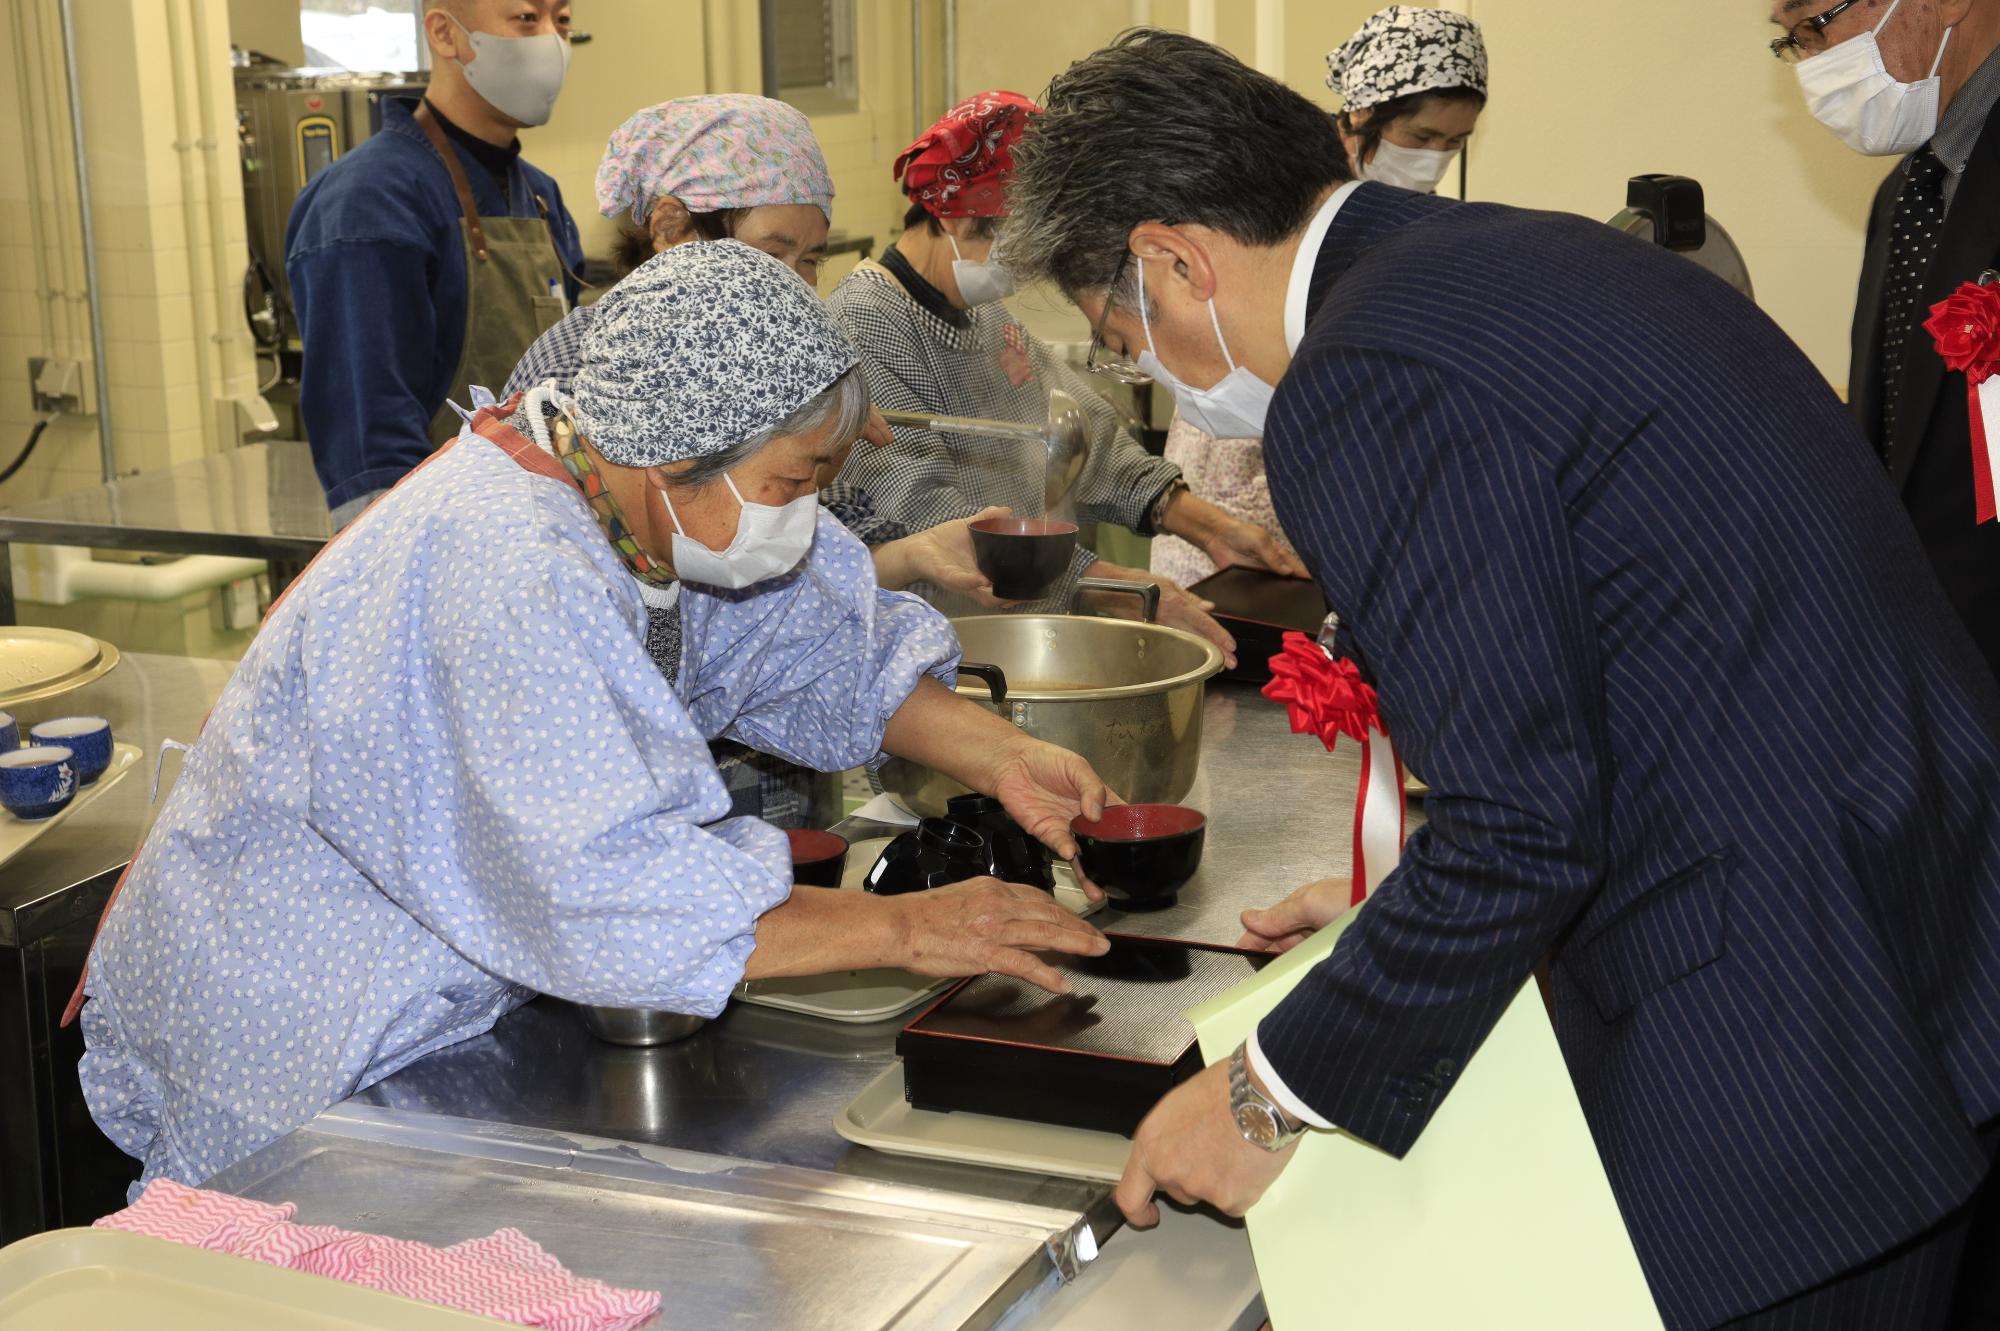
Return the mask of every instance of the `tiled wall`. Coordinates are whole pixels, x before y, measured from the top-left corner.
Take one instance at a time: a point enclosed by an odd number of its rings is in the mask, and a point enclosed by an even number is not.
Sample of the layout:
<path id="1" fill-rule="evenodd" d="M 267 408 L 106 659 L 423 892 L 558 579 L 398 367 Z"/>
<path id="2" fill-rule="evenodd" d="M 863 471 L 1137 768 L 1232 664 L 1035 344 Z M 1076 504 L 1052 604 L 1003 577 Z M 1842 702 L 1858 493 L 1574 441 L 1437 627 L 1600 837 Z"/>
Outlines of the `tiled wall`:
<path id="1" fill-rule="evenodd" d="M 76 7 L 77 37 L 117 470 L 164 468 L 234 440 L 218 426 L 216 400 L 255 393 L 256 371 L 242 309 L 244 222 L 224 0 L 94 0 Z M 9 459 L 33 418 L 24 362 L 32 354 L 91 356 L 56 0 L 10 0 L 0 49 L 0 199 L 8 225 L 0 246 L 0 460 Z M 94 388 L 85 383 L 86 415 L 56 421 L 28 468 L 0 490 L 0 506 L 97 483 L 101 477 Z M 55 283 L 41 289 L 35 259 L 37 234 Z M 220 219 L 221 255 L 211 228 L 211 205 Z M 196 67 L 208 70 L 205 106 Z M 37 154 L 43 170 L 29 171 L 29 154 Z M 64 319 L 74 320 L 74 334 L 62 336 Z"/>
<path id="2" fill-rule="evenodd" d="M 55 5 L 41 0 L 9 0 L 0 27 L 0 227 L 0 466 L 12 461 L 35 418 L 29 397 L 27 359 L 52 353 L 89 361 L 88 323 L 84 312 L 80 246 L 74 244 L 75 197 L 67 119 L 52 122 L 41 117 L 47 96 L 62 97 L 61 46 Z M 95 482 L 99 475 L 97 433 L 93 419 L 61 420 L 49 428 L 28 468 L 0 490 L 0 504 Z"/>

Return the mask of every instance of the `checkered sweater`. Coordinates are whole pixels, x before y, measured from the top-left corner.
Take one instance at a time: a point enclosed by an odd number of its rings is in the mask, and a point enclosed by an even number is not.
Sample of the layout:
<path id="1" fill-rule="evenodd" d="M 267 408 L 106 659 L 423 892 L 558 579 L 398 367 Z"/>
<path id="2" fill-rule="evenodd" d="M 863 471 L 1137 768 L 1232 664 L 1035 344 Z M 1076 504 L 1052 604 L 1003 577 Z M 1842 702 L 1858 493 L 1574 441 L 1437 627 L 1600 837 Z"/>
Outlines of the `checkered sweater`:
<path id="1" fill-rule="evenodd" d="M 1049 390 L 1059 388 L 1075 396 L 1086 416 L 1092 456 L 1069 501 L 1079 521 L 1116 523 L 1148 536 L 1147 516 L 1156 499 L 1180 476 L 1178 466 L 1148 454 L 1120 424 L 1115 410 L 1051 349 L 1031 336 L 997 303 L 972 308 L 961 327 L 920 304 L 882 272 L 871 267 L 850 272 L 828 298 L 833 319 L 859 350 L 874 402 L 883 409 L 992 418 L 1038 424 L 1046 419 Z M 1020 516 L 1042 515 L 1045 466 L 1039 443 L 900 429 L 891 448 L 855 447 L 839 479 L 869 494 L 881 516 L 915 531 L 966 516 L 990 504 L 1008 505 Z M 1096 557 L 1080 548 L 1065 581 L 1031 609 L 1057 613 L 1069 609 L 1075 582 Z M 978 613 L 972 601 L 928 586 L 915 588 L 947 614 Z"/>

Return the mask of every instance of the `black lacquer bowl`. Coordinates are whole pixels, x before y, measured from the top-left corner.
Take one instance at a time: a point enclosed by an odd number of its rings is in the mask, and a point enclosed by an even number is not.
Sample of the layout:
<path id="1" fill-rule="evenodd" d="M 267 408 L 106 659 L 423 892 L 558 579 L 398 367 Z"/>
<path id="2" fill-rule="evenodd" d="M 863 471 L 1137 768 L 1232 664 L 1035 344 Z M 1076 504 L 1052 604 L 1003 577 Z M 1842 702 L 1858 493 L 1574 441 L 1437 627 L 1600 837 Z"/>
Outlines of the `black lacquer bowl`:
<path id="1" fill-rule="evenodd" d="M 992 583 L 994 595 L 1006 600 L 1029 600 L 1046 592 L 1067 569 L 1078 540 L 1077 524 L 1045 519 L 997 518 L 972 523 L 971 534 L 976 566 Z"/>
<path id="2" fill-rule="evenodd" d="M 1128 907 L 1158 907 L 1170 905 L 1199 867 L 1205 842 L 1206 816 L 1193 809 L 1173 804 L 1127 804 L 1107 807 L 1099 820 L 1078 816 L 1070 825 L 1079 847 L 1079 862 L 1083 872 L 1111 898 Z"/>
<path id="3" fill-rule="evenodd" d="M 987 841 L 989 872 L 1004 881 L 1021 883 L 1052 891 L 1054 882 L 1047 851 L 1033 836 L 1015 822 L 998 799 L 977 793 L 969 793 L 948 799 L 945 818 L 950 821 L 978 832 Z"/>
<path id="4" fill-rule="evenodd" d="M 914 830 L 903 833 L 890 842 L 863 881 L 865 890 L 881 895 L 896 895 L 925 890 L 989 874 L 990 857 L 986 839 L 973 829 L 942 818 L 926 818 Z"/>

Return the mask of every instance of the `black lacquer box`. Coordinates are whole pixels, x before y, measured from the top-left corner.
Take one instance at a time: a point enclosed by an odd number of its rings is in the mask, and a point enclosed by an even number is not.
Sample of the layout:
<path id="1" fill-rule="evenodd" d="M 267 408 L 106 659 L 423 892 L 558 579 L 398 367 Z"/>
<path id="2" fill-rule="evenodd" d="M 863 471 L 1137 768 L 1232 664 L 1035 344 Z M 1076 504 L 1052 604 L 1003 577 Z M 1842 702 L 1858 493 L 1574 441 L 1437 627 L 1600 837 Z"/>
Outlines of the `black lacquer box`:
<path id="1" fill-rule="evenodd" d="M 1056 996 L 1013 977 L 991 974 L 963 981 L 908 1024 L 897 1040 L 909 1103 L 922 1110 L 974 1112 L 1131 1135 L 1159 1098 L 1203 1067 L 1194 1029 L 1183 1013 L 1256 973 L 1272 956 L 1232 948 L 1114 934 L 1110 951 L 1100 958 L 1046 956 L 1067 978 L 1071 993 Z"/>
<path id="2" fill-rule="evenodd" d="M 1224 569 L 1190 586 L 1189 591 L 1215 604 L 1211 615 L 1237 640 L 1238 666 L 1222 673 L 1221 678 L 1256 684 L 1270 681 L 1269 659 L 1280 651 L 1284 632 L 1295 631 L 1315 639 L 1329 611 L 1325 600 L 1314 581 L 1287 577 L 1239 566 Z"/>

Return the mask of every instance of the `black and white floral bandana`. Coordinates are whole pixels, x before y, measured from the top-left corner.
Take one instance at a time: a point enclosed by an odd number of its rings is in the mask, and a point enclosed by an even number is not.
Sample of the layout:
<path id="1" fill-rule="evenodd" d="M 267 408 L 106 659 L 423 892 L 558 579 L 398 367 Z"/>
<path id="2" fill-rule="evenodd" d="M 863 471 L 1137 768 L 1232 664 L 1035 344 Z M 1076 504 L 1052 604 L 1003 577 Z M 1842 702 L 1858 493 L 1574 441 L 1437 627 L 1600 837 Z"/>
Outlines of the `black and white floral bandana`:
<path id="1" fill-rule="evenodd" d="M 1361 110 L 1413 93 L 1462 88 L 1486 95 L 1488 83 L 1488 58 L 1478 26 L 1467 16 L 1450 10 L 1393 4 L 1370 17 L 1352 38 L 1328 55 L 1328 85 L 1343 96 L 1343 110 Z"/>
<path id="2" fill-rule="evenodd" d="M 857 356 L 813 290 L 780 260 L 734 240 L 681 243 L 652 258 L 609 291 L 597 306 L 569 394 L 575 428 L 609 461 L 624 466 L 654 466 L 714 454 L 775 427 L 857 364 Z"/>

